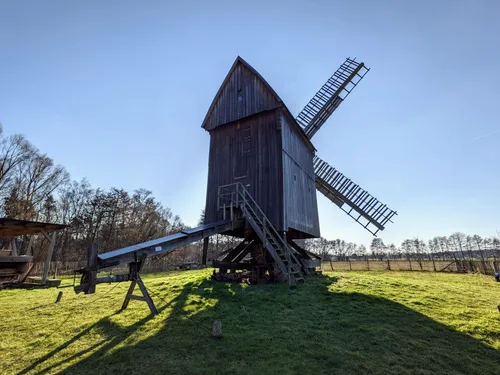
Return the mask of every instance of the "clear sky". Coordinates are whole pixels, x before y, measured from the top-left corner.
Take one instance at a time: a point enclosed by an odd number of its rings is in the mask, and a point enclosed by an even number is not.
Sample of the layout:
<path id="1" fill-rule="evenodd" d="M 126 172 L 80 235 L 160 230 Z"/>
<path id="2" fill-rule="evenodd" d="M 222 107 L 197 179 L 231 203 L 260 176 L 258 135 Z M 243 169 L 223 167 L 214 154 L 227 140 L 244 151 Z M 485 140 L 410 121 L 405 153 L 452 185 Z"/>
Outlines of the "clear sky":
<path id="1" fill-rule="evenodd" d="M 21 133 L 69 171 L 73 179 L 87 177 L 94 187 L 148 188 L 188 224 L 195 225 L 205 201 L 209 136 L 200 126 L 209 105 L 237 54 L 256 68 L 283 99 L 293 114 L 297 114 L 347 56 L 359 58 L 372 70 L 313 139 L 319 155 L 400 214 L 381 235 L 385 242 L 399 243 L 406 238 L 451 234 L 454 230 L 493 236 L 500 227 L 500 94 L 500 1 L 228 1 L 26 1 L 4 0 L 0 2 L 0 117 L 6 133 Z M 368 243 L 372 236 L 318 192 L 321 231 L 324 237 Z"/>

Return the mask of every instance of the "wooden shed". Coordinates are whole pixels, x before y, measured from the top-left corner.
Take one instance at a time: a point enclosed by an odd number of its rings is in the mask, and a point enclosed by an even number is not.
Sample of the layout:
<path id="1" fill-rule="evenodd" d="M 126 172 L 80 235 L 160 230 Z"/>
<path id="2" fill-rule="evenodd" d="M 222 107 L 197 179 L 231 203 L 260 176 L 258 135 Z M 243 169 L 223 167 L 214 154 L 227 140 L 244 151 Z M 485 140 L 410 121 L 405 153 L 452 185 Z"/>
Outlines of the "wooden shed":
<path id="1" fill-rule="evenodd" d="M 33 268 L 34 262 L 44 262 L 43 272 L 41 277 L 30 280 L 45 285 L 58 286 L 61 280 L 49 282 L 48 275 L 56 238 L 56 232 L 68 227 L 67 225 L 52 223 L 48 223 L 14 219 L 8 218 L 0 218 L 0 238 L 7 244 L 7 248 L 0 248 L 0 284 L 10 284 L 21 283 L 26 279 Z M 38 254 L 33 254 L 33 240 L 36 235 L 45 237 L 48 245 Z M 28 245 L 23 254 L 18 251 L 16 243 L 16 237 L 29 237 Z"/>
<path id="2" fill-rule="evenodd" d="M 313 158 L 316 151 L 311 142 L 278 95 L 257 71 L 241 58 L 237 57 L 211 104 L 203 123 L 202 127 L 210 133 L 210 143 L 207 196 L 205 214 L 205 223 L 210 223 L 222 219 L 222 213 L 217 208 L 218 187 L 238 182 L 245 186 L 272 223 L 281 233 L 286 232 L 289 239 L 320 237 Z M 240 232 L 233 235 L 241 236 Z"/>

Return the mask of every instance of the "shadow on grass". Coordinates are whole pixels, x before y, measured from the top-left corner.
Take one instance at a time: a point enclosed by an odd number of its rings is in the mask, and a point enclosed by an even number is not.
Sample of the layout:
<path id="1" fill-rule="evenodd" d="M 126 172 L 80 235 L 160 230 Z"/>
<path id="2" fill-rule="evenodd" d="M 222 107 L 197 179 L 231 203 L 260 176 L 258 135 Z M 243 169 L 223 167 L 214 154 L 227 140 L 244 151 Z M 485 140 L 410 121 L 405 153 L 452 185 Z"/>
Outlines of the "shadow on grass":
<path id="1" fill-rule="evenodd" d="M 124 345 L 123 340 L 138 333 L 150 317 L 144 318 L 125 328 L 120 327 L 112 322 L 112 316 L 104 318 L 20 373 L 24 374 L 39 367 L 38 374 L 50 373 L 64 363 L 71 363 L 61 372 L 65 374 L 101 374 L 116 373 L 139 374 L 207 374 L 220 373 L 243 374 L 268 373 L 296 374 L 367 373 L 393 374 L 465 373 L 498 374 L 500 369 L 500 352 L 467 335 L 458 332 L 406 307 L 388 300 L 358 293 L 345 293 L 328 290 L 336 279 L 324 277 L 314 279 L 292 291 L 283 285 L 247 286 L 218 283 L 203 279 L 198 282 L 186 284 L 172 302 L 173 310 L 167 315 L 165 303 L 156 300 L 160 313 L 157 317 L 157 332 Z M 43 368 L 44 362 L 53 355 L 94 330 L 104 335 L 105 339 L 49 367 Z M 217 319 L 222 320 L 224 339 L 215 341 L 210 335 L 211 323 Z"/>

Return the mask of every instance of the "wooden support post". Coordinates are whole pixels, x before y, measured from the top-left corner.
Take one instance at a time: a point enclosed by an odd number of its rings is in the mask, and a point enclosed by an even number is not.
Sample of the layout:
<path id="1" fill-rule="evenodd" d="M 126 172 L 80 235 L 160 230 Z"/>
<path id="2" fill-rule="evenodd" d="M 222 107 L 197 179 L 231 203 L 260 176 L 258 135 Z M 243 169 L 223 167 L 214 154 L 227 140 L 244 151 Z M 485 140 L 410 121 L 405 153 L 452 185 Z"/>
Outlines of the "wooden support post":
<path id="1" fill-rule="evenodd" d="M 139 274 L 137 278 L 137 283 L 143 295 L 145 301 L 148 305 L 149 308 L 151 312 L 151 314 L 155 315 L 159 314 L 143 282 L 139 276 Z"/>
<path id="2" fill-rule="evenodd" d="M 348 259 L 349 265 L 349 270 L 352 270 L 352 267 L 350 259 Z"/>
<path id="3" fill-rule="evenodd" d="M 128 306 L 130 300 L 136 285 L 136 281 L 134 280 L 132 280 L 128 290 L 124 301 L 121 308 L 122 311 L 126 309 Z"/>
<path id="4" fill-rule="evenodd" d="M 370 270 L 369 265 L 369 260 L 367 256 L 366 260 L 367 264 L 367 270 L 369 271 Z"/>
<path id="5" fill-rule="evenodd" d="M 122 306 L 121 311 L 126 309 L 131 299 L 136 300 L 142 301 L 146 302 L 149 308 L 152 315 L 157 315 L 158 313 L 153 301 L 146 288 L 142 280 L 138 274 L 137 274 L 136 278 L 132 281 L 129 288 Z M 142 296 L 137 295 L 133 294 L 136 285 L 139 286 Z"/>
<path id="6" fill-rule="evenodd" d="M 87 263 L 88 281 L 89 287 L 85 294 L 90 294 L 95 293 L 96 287 L 97 272 L 98 248 L 98 244 L 93 243 L 87 249 Z"/>
<path id="7" fill-rule="evenodd" d="M 202 259 L 202 263 L 203 265 L 207 265 L 208 246 L 209 244 L 209 237 L 205 237 L 203 241 L 203 248 Z"/>
<path id="8" fill-rule="evenodd" d="M 130 264 L 129 267 L 129 273 L 131 284 L 127 293 L 121 309 L 122 311 L 126 309 L 131 299 L 136 300 L 142 301 L 146 302 L 149 308 L 152 315 L 158 314 L 157 310 L 152 299 L 149 294 L 148 291 L 140 277 L 139 272 L 143 265 L 145 261 L 145 256 L 143 256 L 141 260 Z M 138 285 L 141 292 L 143 296 L 133 294 L 136 285 Z"/>
<path id="9" fill-rule="evenodd" d="M 434 257 L 431 258 L 432 260 L 434 272 L 436 272 L 436 267 L 434 259 Z"/>
<path id="10" fill-rule="evenodd" d="M 12 255 L 13 256 L 17 256 L 18 254 L 18 252 L 16 242 L 14 237 L 12 238 L 11 239 Z"/>
<path id="11" fill-rule="evenodd" d="M 42 232 L 49 242 L 49 248 L 47 253 L 47 257 L 45 263 L 41 282 L 44 286 L 45 285 L 47 280 L 51 261 L 52 259 L 54 248 L 56 236 L 55 230 L 49 238 L 48 234 L 46 232 Z"/>
<path id="12" fill-rule="evenodd" d="M 387 270 L 391 270 L 390 261 L 388 257 L 387 262 Z"/>
<path id="13" fill-rule="evenodd" d="M 27 247 L 25 255 L 33 255 L 33 251 L 32 249 L 33 247 L 34 235 L 30 235 L 29 241 L 28 243 L 28 247 Z"/>

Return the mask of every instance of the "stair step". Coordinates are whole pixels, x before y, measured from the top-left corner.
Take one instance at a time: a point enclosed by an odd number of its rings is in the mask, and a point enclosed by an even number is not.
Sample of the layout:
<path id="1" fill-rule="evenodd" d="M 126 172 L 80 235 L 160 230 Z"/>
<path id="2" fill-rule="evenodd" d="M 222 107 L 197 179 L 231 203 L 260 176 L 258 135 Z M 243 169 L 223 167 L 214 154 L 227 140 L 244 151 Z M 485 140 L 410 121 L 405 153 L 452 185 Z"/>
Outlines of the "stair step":
<path id="1" fill-rule="evenodd" d="M 278 263 L 281 263 L 281 268 L 285 267 L 285 273 L 290 275 L 294 280 L 299 281 L 303 280 L 301 272 L 301 267 L 296 258 L 293 257 L 293 253 L 289 254 L 287 245 L 283 241 L 283 240 L 275 231 L 273 224 L 264 216 L 260 216 L 254 211 L 259 209 L 249 202 L 243 202 L 241 206 L 252 226 L 256 229 L 258 228 L 257 232 L 260 232 L 261 239 L 269 250 L 274 250 L 273 255 Z"/>

